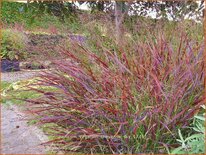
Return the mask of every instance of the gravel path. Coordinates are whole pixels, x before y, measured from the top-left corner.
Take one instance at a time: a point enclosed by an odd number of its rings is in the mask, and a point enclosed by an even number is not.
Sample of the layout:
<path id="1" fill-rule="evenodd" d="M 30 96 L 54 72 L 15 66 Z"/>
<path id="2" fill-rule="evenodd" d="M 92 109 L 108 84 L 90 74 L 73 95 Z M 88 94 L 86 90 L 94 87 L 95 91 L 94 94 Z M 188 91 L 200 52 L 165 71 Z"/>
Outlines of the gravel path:
<path id="1" fill-rule="evenodd" d="M 25 120 L 26 116 L 22 113 L 18 111 L 20 110 L 15 106 L 10 106 L 8 107 L 2 106 L 2 110 L 1 121 L 2 119 L 1 129 L 2 133 L 1 140 L 2 149 L 1 154 L 46 154 L 48 149 L 41 145 L 42 142 L 46 142 L 48 140 L 46 136 L 43 134 L 41 130 L 34 126 L 29 126 L 27 125 L 27 121 Z"/>
<path id="2" fill-rule="evenodd" d="M 21 112 L 21 107 L 18 107 L 14 105 L 11 106 L 1 105 L 1 150 L 0 154 L 46 154 L 48 149 L 41 145 L 40 144 L 47 141 L 48 140 L 47 138 L 42 131 L 35 126 L 33 125 L 28 125 L 26 120 L 26 116 L 25 114 Z M 3 81 L 12 82 L 16 81 L 30 78 L 35 76 L 40 72 L 38 71 L 19 71 L 21 72 L 1 73 L 2 82 Z"/>
<path id="3" fill-rule="evenodd" d="M 31 78 L 37 75 L 38 75 L 38 73 L 42 72 L 39 70 L 32 71 L 24 70 L 25 71 L 11 72 L 1 73 L 1 81 L 12 82 L 22 80 Z"/>

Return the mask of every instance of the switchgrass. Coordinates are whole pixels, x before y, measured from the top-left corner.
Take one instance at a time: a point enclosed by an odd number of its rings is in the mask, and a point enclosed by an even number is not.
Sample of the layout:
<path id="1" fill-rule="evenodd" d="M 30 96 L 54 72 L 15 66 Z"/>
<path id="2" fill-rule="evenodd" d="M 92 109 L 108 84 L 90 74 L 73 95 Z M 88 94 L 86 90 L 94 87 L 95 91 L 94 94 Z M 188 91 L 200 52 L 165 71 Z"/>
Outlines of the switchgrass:
<path id="1" fill-rule="evenodd" d="M 50 126 L 47 134 L 55 138 L 46 144 L 55 143 L 62 151 L 69 152 L 94 153 L 165 153 L 167 147 L 176 146 L 175 138 L 177 135 L 177 128 L 183 127 L 189 124 L 192 117 L 198 112 L 199 108 L 203 104 L 203 63 L 202 59 L 203 45 L 199 42 L 194 41 L 185 33 L 181 32 L 175 36 L 175 42 L 169 41 L 167 37 L 163 32 L 152 35 L 147 35 L 145 40 L 136 40 L 123 36 L 121 44 L 115 42 L 114 39 L 107 36 L 94 38 L 96 42 L 95 47 L 98 52 L 86 45 L 82 44 L 71 44 L 68 49 L 60 46 L 59 50 L 65 57 L 64 61 L 60 60 L 54 61 L 55 66 L 55 70 L 41 75 L 39 80 L 35 85 L 54 87 L 56 91 L 42 91 L 34 89 L 44 95 L 37 99 L 28 99 L 30 111 L 38 115 L 38 122 L 41 126 L 52 124 L 56 124 Z M 110 46 L 101 40 L 107 37 L 111 39 Z"/>

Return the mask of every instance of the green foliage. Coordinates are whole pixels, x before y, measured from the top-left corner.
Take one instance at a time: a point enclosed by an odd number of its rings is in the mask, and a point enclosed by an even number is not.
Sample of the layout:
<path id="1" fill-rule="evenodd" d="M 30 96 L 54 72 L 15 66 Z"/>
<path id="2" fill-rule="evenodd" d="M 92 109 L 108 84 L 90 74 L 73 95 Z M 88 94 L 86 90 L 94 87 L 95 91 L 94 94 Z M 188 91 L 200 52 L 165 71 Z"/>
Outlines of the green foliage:
<path id="1" fill-rule="evenodd" d="M 179 33 L 178 31 L 184 30 L 186 30 L 185 31 L 189 37 L 199 42 L 203 40 L 204 36 L 203 29 L 203 25 L 202 23 L 198 23 L 194 21 L 190 20 L 185 20 L 180 22 L 172 21 L 167 21 L 160 19 L 153 19 L 148 17 L 136 16 L 127 16 L 124 21 L 124 23 L 123 23 L 126 30 L 138 39 L 142 39 L 143 38 L 147 35 L 153 35 L 156 33 L 163 31 L 166 33 L 168 41 L 169 40 L 171 40 L 171 38 L 175 38 L 174 36 L 178 34 Z M 177 31 L 173 31 L 175 30 L 179 30 Z M 149 30 L 149 34 L 148 32 Z"/>
<path id="2" fill-rule="evenodd" d="M 27 56 L 26 47 L 28 40 L 28 39 L 25 34 L 19 31 L 17 31 L 9 29 L 3 29 L 2 32 L 1 52 L 1 58 L 9 59 L 12 60 L 16 59 L 21 60 L 26 58 Z"/>
<path id="3" fill-rule="evenodd" d="M 55 1 L 50 2 L 48 1 L 42 1 L 36 0 L 32 3 L 30 3 L 27 5 L 29 6 L 24 8 L 28 9 L 37 10 L 37 12 L 38 14 L 47 13 L 51 15 L 53 15 L 59 18 L 60 20 L 60 21 L 64 22 L 65 18 L 68 18 L 70 16 L 74 16 L 75 9 L 75 5 L 72 3 L 71 3 L 60 1 L 59 2 Z"/>
<path id="4" fill-rule="evenodd" d="M 180 129 L 178 129 L 179 139 L 176 140 L 181 144 L 181 146 L 173 150 L 172 150 L 171 154 L 204 154 L 205 152 L 205 127 L 204 122 L 205 124 L 205 117 L 204 115 L 200 115 L 194 116 L 193 128 L 192 126 L 191 129 L 196 133 L 194 133 L 186 138 L 183 138 L 183 136 Z M 205 106 L 203 106 L 204 108 L 205 110 Z"/>
<path id="5" fill-rule="evenodd" d="M 26 99 L 32 99 L 37 98 L 43 95 L 33 90 L 27 90 L 29 89 L 25 87 L 34 83 L 35 83 L 36 80 L 37 82 L 37 78 L 33 78 L 31 79 L 18 81 L 10 83 L 8 82 L 1 82 L 1 91 L 2 103 L 5 104 L 24 104 Z M 33 89 L 37 88 L 44 91 L 48 90 L 52 91 L 56 89 L 53 88 L 44 86 L 32 86 Z"/>
<path id="6" fill-rule="evenodd" d="M 76 18 L 73 4 L 69 3 L 49 2 L 36 2 L 30 3 L 8 2 L 4 2 L 6 1 L 2 2 L 2 12 L 1 16 L 3 23 L 9 25 L 13 25 L 16 23 L 20 23 L 26 27 L 28 29 L 36 28 L 39 27 L 47 29 L 49 26 L 53 25 L 59 28 L 62 28 L 63 21 L 65 25 L 70 24 L 77 22 Z"/>
<path id="7" fill-rule="evenodd" d="M 5 23 L 10 24 L 14 24 L 16 22 L 22 22 L 22 17 L 25 16 L 22 12 L 21 9 L 25 4 L 24 3 L 10 2 L 3 1 L 2 3 L 1 12 L 1 18 L 4 24 Z"/>
<path id="8" fill-rule="evenodd" d="M 1 84 L 1 92 L 11 84 L 12 83 L 2 81 Z"/>
<path id="9" fill-rule="evenodd" d="M 25 102 L 21 100 L 23 100 L 26 99 L 31 98 L 29 99 L 34 98 L 35 98 L 39 96 L 39 94 L 37 93 L 32 92 L 34 91 L 26 91 L 24 87 L 25 86 L 30 83 L 32 83 L 35 81 L 33 80 L 27 80 L 23 81 L 19 81 L 11 83 L 4 82 L 0 83 L 3 85 L 1 93 L 2 99 L 2 103 L 5 104 L 11 104 L 15 103 L 16 104 L 21 104 Z M 20 100 L 18 99 L 22 99 Z"/>
<path id="10" fill-rule="evenodd" d="M 116 49 L 115 43 L 115 39 L 114 38 L 109 36 L 108 33 L 109 33 L 108 30 L 109 29 L 108 26 L 100 22 L 94 21 L 89 23 L 84 27 L 86 27 L 88 32 L 87 35 L 88 41 L 87 41 L 89 48 L 92 48 L 93 52 L 97 53 L 101 53 L 102 51 L 102 49 L 98 48 L 97 44 L 100 45 L 100 44 L 104 47 L 109 49 L 112 50 Z M 98 37 L 98 41 L 97 39 Z"/>
<path id="11" fill-rule="evenodd" d="M 156 12 L 156 16 L 157 18 L 161 18 L 165 20 L 171 19 L 171 18 L 176 21 L 180 21 L 184 19 L 184 18 L 188 16 L 189 17 L 196 16 L 197 21 L 198 20 L 201 20 L 203 16 L 202 15 L 203 10 L 204 6 L 204 2 L 203 0 L 199 3 L 200 5 L 195 1 L 187 0 L 189 1 L 183 0 L 181 1 L 143 1 L 137 1 L 133 2 L 133 7 L 130 7 L 130 10 L 135 14 L 143 16 L 146 16 L 151 13 L 151 10 Z"/>

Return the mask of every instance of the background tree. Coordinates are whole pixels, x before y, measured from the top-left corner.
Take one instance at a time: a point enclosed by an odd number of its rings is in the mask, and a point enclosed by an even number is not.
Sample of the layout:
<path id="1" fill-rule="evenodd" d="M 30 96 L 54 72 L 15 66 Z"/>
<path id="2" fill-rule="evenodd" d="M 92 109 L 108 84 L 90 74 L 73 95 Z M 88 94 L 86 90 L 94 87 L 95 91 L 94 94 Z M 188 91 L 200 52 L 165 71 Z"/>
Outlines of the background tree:
<path id="1" fill-rule="evenodd" d="M 107 3 L 109 2 L 102 1 L 98 0 L 100 1 L 96 1 L 86 2 L 86 5 L 87 3 L 92 10 L 92 12 L 96 10 L 100 11 L 104 11 L 104 10 L 106 3 Z"/>
<path id="2" fill-rule="evenodd" d="M 123 34 L 123 29 L 122 25 L 124 18 L 125 14 L 127 11 L 127 7 L 125 2 L 121 1 L 116 1 L 115 4 L 115 20 L 116 36 L 117 42 L 121 43 L 121 37 Z"/>
<path id="3" fill-rule="evenodd" d="M 201 20 L 203 16 L 204 1 L 203 0 L 198 2 L 196 1 L 191 0 L 173 1 L 165 1 L 161 0 L 163 1 L 153 1 L 149 2 L 143 1 L 134 1 L 131 6 L 129 11 L 133 13 L 134 14 L 142 16 L 148 16 L 149 13 L 154 12 L 155 12 L 156 16 L 156 18 L 171 19 L 175 21 L 179 21 L 185 19 L 183 18 L 188 18 L 195 17 L 197 21 L 198 20 Z"/>
<path id="4" fill-rule="evenodd" d="M 75 2 L 66 2 L 62 0 L 56 1 L 48 1 L 35 0 L 31 1 L 28 1 L 27 5 L 25 5 L 24 10 L 27 11 L 33 11 L 36 16 L 40 15 L 41 14 L 46 12 L 47 13 L 51 15 L 53 15 L 57 17 L 63 22 L 66 21 L 64 20 L 70 16 L 71 16 L 75 15 L 76 7 L 74 3 Z"/>
<path id="5" fill-rule="evenodd" d="M 91 10 L 91 12 L 98 11 L 100 11 L 104 12 L 102 11 L 106 12 L 108 8 L 110 9 L 113 5 L 112 6 L 112 1 L 96 0 L 98 1 L 77 1 L 81 6 L 84 2 Z"/>

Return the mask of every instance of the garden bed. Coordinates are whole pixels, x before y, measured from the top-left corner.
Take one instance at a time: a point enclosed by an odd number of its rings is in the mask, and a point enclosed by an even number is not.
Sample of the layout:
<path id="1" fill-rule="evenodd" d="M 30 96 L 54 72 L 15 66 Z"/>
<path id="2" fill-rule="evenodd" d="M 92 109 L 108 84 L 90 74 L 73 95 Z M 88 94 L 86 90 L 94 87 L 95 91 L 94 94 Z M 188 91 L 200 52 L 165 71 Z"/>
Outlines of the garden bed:
<path id="1" fill-rule="evenodd" d="M 65 57 L 58 53 L 59 50 L 58 47 L 67 45 L 66 41 L 70 39 L 73 41 L 80 43 L 80 44 L 85 42 L 86 40 L 85 36 L 73 34 L 64 35 L 56 34 L 57 35 L 49 34 L 40 34 L 30 33 L 26 33 L 27 36 L 29 40 L 27 50 L 30 54 L 31 55 L 30 59 L 33 60 L 35 59 L 43 61 L 46 60 L 55 58 L 63 58 Z"/>
<path id="2" fill-rule="evenodd" d="M 2 55 L 3 55 L 1 63 L 1 68 L 2 72 L 20 71 L 21 69 L 26 70 L 46 69 L 51 68 L 50 64 L 51 64 L 49 60 L 58 59 L 64 59 L 64 55 L 59 54 L 59 48 L 58 50 L 59 45 L 66 45 L 66 41 L 70 38 L 71 40 L 76 41 L 80 43 L 84 43 L 86 39 L 84 36 L 80 35 L 73 34 L 65 35 L 55 34 L 33 33 L 15 31 L 6 29 L 5 32 L 5 39 L 4 44 L 1 45 L 6 48 L 2 51 Z M 14 44 L 15 42 L 14 36 L 18 34 L 19 35 L 17 39 L 18 43 L 18 45 Z M 22 48 L 16 48 L 17 45 Z M 14 55 L 16 59 L 14 61 L 13 59 Z M 24 39 L 22 38 L 26 39 L 23 41 L 18 41 Z M 13 43 L 10 45 L 11 41 Z"/>

